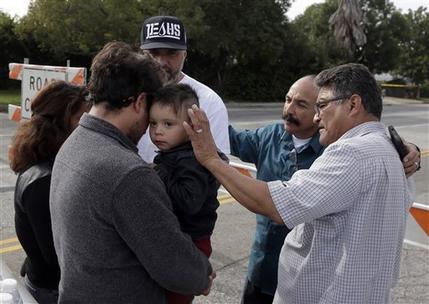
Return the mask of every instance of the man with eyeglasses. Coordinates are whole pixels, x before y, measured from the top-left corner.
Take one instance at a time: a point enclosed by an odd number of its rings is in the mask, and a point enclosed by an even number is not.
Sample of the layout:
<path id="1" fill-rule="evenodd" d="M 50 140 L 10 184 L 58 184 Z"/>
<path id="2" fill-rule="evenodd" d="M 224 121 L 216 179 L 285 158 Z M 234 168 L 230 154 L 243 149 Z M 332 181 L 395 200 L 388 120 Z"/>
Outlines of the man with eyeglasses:
<path id="1" fill-rule="evenodd" d="M 197 158 L 228 190 L 241 204 L 253 212 L 267 216 L 279 224 L 284 224 L 293 229 L 288 235 L 282 248 L 278 268 L 278 284 L 273 303 L 390 303 L 390 289 L 395 285 L 399 272 L 400 257 L 408 210 L 412 201 L 403 167 L 380 119 L 382 108 L 381 92 L 374 78 L 365 66 L 357 64 L 347 64 L 323 71 L 316 77 L 316 84 L 320 88 L 313 121 L 320 127 L 320 143 L 328 147 L 309 169 L 297 171 L 289 181 L 280 180 L 266 183 L 242 175 L 218 159 L 215 148 L 208 133 L 209 127 L 205 114 L 196 107 L 190 112 L 193 128 L 186 126 Z M 198 133 L 193 130 L 204 130 Z"/>

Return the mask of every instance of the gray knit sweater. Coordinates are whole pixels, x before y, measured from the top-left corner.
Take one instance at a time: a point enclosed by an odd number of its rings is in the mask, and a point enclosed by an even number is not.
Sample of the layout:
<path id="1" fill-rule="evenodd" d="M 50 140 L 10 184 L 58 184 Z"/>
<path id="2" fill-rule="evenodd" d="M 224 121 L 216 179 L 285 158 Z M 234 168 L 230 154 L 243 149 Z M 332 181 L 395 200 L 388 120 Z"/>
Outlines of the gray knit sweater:
<path id="1" fill-rule="evenodd" d="M 54 240 L 61 270 L 60 292 L 59 303 L 152 303 L 165 303 L 165 289 L 186 294 L 199 294 L 208 284 L 208 276 L 211 272 L 211 267 L 207 259 L 180 230 L 179 224 L 171 209 L 171 204 L 161 181 L 153 170 L 138 156 L 136 147 L 125 135 L 112 125 L 86 113 L 80 121 L 80 125 L 66 141 L 58 154 L 53 168 L 50 197 L 50 203 Z"/>

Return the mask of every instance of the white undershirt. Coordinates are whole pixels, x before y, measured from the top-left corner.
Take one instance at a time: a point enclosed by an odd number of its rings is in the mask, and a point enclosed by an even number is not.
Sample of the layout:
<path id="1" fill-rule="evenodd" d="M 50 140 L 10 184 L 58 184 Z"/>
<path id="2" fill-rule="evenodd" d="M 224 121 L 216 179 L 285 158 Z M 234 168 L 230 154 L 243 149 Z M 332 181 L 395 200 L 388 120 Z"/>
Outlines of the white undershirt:
<path id="1" fill-rule="evenodd" d="M 294 145 L 295 148 L 298 149 L 303 146 L 310 142 L 311 138 L 311 137 L 306 139 L 302 139 L 298 138 L 293 135 L 292 136 L 292 137 Z"/>

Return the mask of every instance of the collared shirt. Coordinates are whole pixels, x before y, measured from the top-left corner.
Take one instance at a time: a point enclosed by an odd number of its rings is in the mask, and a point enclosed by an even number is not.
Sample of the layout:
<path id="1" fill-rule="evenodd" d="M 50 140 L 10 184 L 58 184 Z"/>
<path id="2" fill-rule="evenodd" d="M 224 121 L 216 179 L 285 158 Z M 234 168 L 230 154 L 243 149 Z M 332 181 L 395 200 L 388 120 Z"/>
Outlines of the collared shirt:
<path id="1" fill-rule="evenodd" d="M 406 177 L 397 153 L 387 136 L 383 124 L 376 122 L 368 122 L 359 125 L 346 132 L 339 140 L 326 148 L 322 156 L 315 161 L 309 170 L 300 170 L 287 182 L 270 182 L 269 187 L 272 198 L 281 217 L 289 227 L 295 227 L 286 239 L 279 260 L 278 286 L 275 297 L 274 303 L 366 303 L 390 303 L 390 289 L 395 285 L 399 273 L 400 257 L 408 210 L 412 201 L 408 190 Z"/>
<path id="2" fill-rule="evenodd" d="M 308 143 L 295 150 L 291 134 L 286 132 L 282 123 L 278 123 L 253 130 L 246 130 L 238 132 L 230 126 L 229 130 L 231 150 L 231 154 L 238 157 L 243 161 L 254 163 L 257 169 L 257 179 L 265 181 L 282 180 L 289 180 L 292 175 L 296 170 L 309 168 L 315 159 L 322 153 L 323 149 L 318 140 L 319 136 L 317 132 Z M 281 248 L 284 242 L 285 237 L 290 230 L 284 225 L 278 225 L 267 217 L 260 215 L 256 215 L 256 227 L 254 239 L 249 258 L 248 275 L 248 279 L 265 293 L 274 295 L 277 284 L 277 278 L 278 260 Z"/>

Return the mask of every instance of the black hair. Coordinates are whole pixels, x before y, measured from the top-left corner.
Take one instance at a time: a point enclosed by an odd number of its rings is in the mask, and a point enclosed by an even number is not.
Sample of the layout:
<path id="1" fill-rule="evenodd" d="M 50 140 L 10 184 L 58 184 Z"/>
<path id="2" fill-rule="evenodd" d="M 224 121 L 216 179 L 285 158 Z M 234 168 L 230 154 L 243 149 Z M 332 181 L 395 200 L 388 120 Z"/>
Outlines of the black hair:
<path id="1" fill-rule="evenodd" d="M 318 74 L 315 80 L 316 85 L 319 87 L 331 87 L 336 96 L 349 96 L 356 94 L 360 96 L 364 107 L 367 112 L 372 114 L 379 119 L 381 118 L 382 109 L 383 107 L 381 90 L 374 77 L 370 72 L 367 67 L 361 64 L 349 63 L 348 64 L 340 65 L 323 71 Z"/>
<path id="2" fill-rule="evenodd" d="M 196 93 L 189 85 L 185 84 L 169 84 L 157 90 L 153 95 L 151 105 L 156 103 L 165 106 L 171 106 L 174 110 L 176 114 L 192 107 L 193 104 L 199 105 L 198 97 Z"/>

